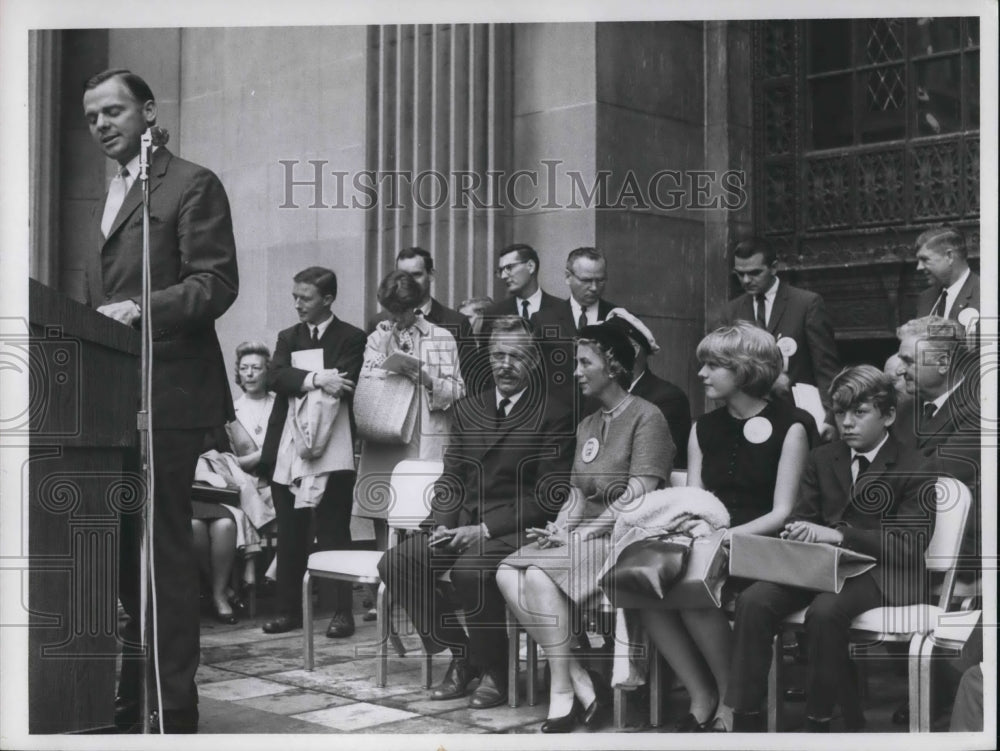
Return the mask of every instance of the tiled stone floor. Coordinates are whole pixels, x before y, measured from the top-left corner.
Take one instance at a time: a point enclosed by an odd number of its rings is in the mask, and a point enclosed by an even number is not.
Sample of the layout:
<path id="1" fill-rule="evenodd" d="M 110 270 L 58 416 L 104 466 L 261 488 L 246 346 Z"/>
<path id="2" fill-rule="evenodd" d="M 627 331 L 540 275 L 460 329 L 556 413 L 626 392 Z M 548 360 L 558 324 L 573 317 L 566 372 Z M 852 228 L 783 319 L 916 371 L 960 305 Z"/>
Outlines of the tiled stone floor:
<path id="1" fill-rule="evenodd" d="M 540 703 L 534 707 L 525 705 L 522 670 L 522 707 L 472 711 L 463 699 L 443 702 L 431 701 L 421 684 L 418 640 L 411 635 L 403 638 L 410 652 L 406 658 L 390 657 L 388 686 L 379 689 L 374 683 L 374 623 L 363 623 L 359 596 L 356 634 L 348 640 L 325 639 L 326 618 L 315 620 L 315 671 L 302 669 L 302 630 L 280 635 L 264 635 L 260 626 L 270 616 L 268 600 L 261 600 L 258 616 L 227 627 L 205 617 L 202 623 L 202 658 L 198 676 L 202 733 L 411 733 L 456 734 L 537 732 L 546 712 L 543 690 L 539 689 Z M 868 732 L 896 732 L 900 729 L 890 723 L 891 712 L 906 696 L 906 678 L 879 660 L 869 670 L 869 694 L 865 706 Z M 666 692 L 663 727 L 651 729 L 645 719 L 649 710 L 630 700 L 627 732 L 667 732 L 687 710 L 687 696 L 681 689 Z M 803 704 L 785 704 L 791 727 L 801 727 Z M 441 680 L 448 662 L 446 654 L 434 659 L 433 682 Z"/>

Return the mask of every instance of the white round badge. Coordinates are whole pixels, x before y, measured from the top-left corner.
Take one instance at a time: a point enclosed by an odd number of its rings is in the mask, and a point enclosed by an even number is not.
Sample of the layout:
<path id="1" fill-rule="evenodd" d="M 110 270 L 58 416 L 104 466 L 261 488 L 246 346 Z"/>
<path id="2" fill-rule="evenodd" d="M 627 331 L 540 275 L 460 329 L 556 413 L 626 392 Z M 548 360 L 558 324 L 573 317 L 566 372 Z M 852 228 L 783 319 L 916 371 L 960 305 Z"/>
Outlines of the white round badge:
<path id="1" fill-rule="evenodd" d="M 768 419 L 760 416 L 756 416 L 747 421 L 744 427 L 743 432 L 745 437 L 750 443 L 757 444 L 763 443 L 769 439 L 773 431 L 772 425 Z"/>
<path id="2" fill-rule="evenodd" d="M 792 337 L 782 337 L 777 340 L 777 345 L 783 356 L 787 358 L 794 356 L 797 351 L 797 343 Z"/>
<path id="3" fill-rule="evenodd" d="M 585 443 L 582 449 L 581 456 L 584 463 L 590 463 L 596 458 L 600 447 L 598 439 L 595 437 L 590 437 Z"/>
<path id="4" fill-rule="evenodd" d="M 977 324 L 980 318 L 979 311 L 972 307 L 966 308 L 959 312 L 957 320 L 964 328 L 968 330 Z"/>

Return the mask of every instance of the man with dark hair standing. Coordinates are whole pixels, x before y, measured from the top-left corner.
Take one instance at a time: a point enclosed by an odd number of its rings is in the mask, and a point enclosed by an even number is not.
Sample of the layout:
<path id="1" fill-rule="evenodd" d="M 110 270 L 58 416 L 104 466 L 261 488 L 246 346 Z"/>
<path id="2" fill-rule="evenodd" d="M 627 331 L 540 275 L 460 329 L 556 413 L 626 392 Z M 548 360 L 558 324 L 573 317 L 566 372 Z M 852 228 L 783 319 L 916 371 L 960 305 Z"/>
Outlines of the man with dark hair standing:
<path id="1" fill-rule="evenodd" d="M 199 587 L 192 538 L 190 490 L 205 433 L 234 418 L 228 375 L 213 324 L 233 303 L 238 294 L 238 274 L 230 208 L 223 185 L 211 171 L 179 158 L 162 146 L 154 148 L 148 169 L 151 212 L 156 219 L 150 226 L 151 293 L 149 310 L 142 310 L 142 187 L 138 177 L 142 134 L 156 123 L 157 103 L 146 81 L 128 70 L 116 69 L 96 75 L 85 84 L 83 107 L 92 137 L 105 154 L 120 166 L 103 205 L 93 215 L 87 266 L 87 299 L 98 311 L 126 325 L 138 326 L 147 315 L 152 332 L 152 462 L 155 467 L 153 525 L 159 680 L 149 687 L 156 708 L 156 683 L 161 687 L 163 716 L 154 718 L 154 726 L 166 733 L 195 733 L 198 726 L 198 695 L 194 680 L 199 660 Z M 142 530 L 136 514 L 122 514 L 120 536 L 120 599 L 129 617 L 123 631 L 124 648 L 115 715 L 115 723 L 123 732 L 141 730 L 141 690 L 145 664 L 139 652 L 139 547 Z"/>
<path id="2" fill-rule="evenodd" d="M 502 248 L 494 275 L 506 285 L 509 297 L 493 304 L 483 313 L 482 326 L 478 339 L 479 345 L 468 378 L 463 371 L 468 393 L 475 393 L 493 386 L 487 355 L 487 346 L 493 321 L 500 317 L 514 315 L 522 318 L 531 325 L 540 312 L 547 312 L 558 306 L 561 301 L 540 288 L 538 280 L 540 265 L 538 253 L 532 246 L 524 243 L 516 243 Z"/>
<path id="3" fill-rule="evenodd" d="M 555 518 L 560 501 L 557 489 L 567 483 L 574 436 L 568 408 L 549 397 L 539 374 L 539 349 L 525 320 L 509 315 L 495 320 L 487 348 L 495 385 L 455 402 L 451 441 L 445 452 L 443 474 L 436 483 L 429 514 L 420 531 L 389 550 L 379 564 L 380 575 L 393 599 L 404 606 L 430 653 L 450 647 L 453 657 L 443 682 L 430 693 L 433 700 L 454 699 L 468 694 L 470 682 L 478 675 L 482 679 L 468 702 L 474 710 L 503 705 L 507 697 L 507 643 L 504 600 L 496 584 L 496 566 L 527 541 L 526 529 Z M 466 631 L 456 621 L 449 602 L 437 586 L 438 575 L 449 570 L 457 601 L 465 612 Z"/>
<path id="4" fill-rule="evenodd" d="M 969 327 L 971 322 L 963 311 L 969 310 L 978 319 L 980 304 L 980 279 L 968 266 L 966 238 L 958 229 L 946 226 L 925 230 L 915 241 L 918 274 L 922 274 L 930 286 L 919 296 L 917 307 L 917 317 L 933 315 L 961 322 L 964 326 Z"/>
<path id="5" fill-rule="evenodd" d="M 541 289 L 538 282 L 538 275 L 540 267 L 538 254 L 530 245 L 519 243 L 507 246 L 502 250 L 497 264 L 496 275 L 506 286 L 509 296 L 506 300 L 499 301 L 489 308 L 484 315 L 484 337 L 489 333 L 490 320 L 501 316 L 516 315 L 530 321 L 540 312 L 556 306 L 559 300 Z"/>
<path id="6" fill-rule="evenodd" d="M 795 287 L 777 277 L 777 256 L 772 246 L 761 237 L 739 242 L 734 251 L 734 273 L 745 293 L 729 302 L 725 313 L 728 321 L 739 319 L 754 322 L 775 336 L 787 364 L 787 375 L 792 382 L 817 386 L 824 404 L 829 407 L 829 386 L 838 369 L 838 357 L 833 330 L 826 313 L 822 297 L 815 293 Z"/>
<path id="7" fill-rule="evenodd" d="M 290 401 L 316 389 L 340 400 L 331 440 L 340 442 L 341 455 L 326 475 L 323 492 L 315 511 L 317 545 L 320 550 L 348 548 L 351 544 L 350 523 L 355 477 L 350 420 L 344 420 L 363 361 L 366 338 L 361 330 L 336 318 L 330 309 L 337 296 L 337 277 L 331 269 L 310 266 L 294 276 L 292 294 L 300 323 L 280 332 L 267 376 L 268 386 L 276 395 L 261 453 L 260 472 L 269 478 L 278 522 L 278 616 L 262 626 L 265 633 L 282 633 L 302 627 L 302 581 L 310 550 L 311 508 L 298 501 L 294 488 L 296 478 L 291 461 L 298 452 Z M 347 637 L 354 633 L 351 584 L 337 582 L 334 612 L 326 633 L 329 638 Z M 322 351 L 322 365 L 313 369 L 296 362 L 295 353 L 306 350 Z M 339 423 L 346 435 L 336 432 Z"/>
<path id="8" fill-rule="evenodd" d="M 396 259 L 396 269 L 410 273 L 422 288 L 423 296 L 419 307 L 424 319 L 449 331 L 455 338 L 459 354 L 459 365 L 464 380 L 468 378 L 475 346 L 474 334 L 468 318 L 457 311 L 447 307 L 431 296 L 431 287 L 434 276 L 434 260 L 428 251 L 417 246 L 400 249 Z M 383 310 L 369 321 L 367 330 L 370 334 L 381 320 L 388 320 L 388 314 Z"/>

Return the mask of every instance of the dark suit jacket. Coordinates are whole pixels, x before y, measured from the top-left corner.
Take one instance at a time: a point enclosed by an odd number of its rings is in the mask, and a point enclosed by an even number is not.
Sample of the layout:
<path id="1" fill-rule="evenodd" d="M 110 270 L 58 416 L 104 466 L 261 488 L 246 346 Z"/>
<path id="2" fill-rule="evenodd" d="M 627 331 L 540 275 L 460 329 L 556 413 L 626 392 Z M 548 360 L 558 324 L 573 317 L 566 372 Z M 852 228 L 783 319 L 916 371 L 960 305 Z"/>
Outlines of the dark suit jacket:
<path id="1" fill-rule="evenodd" d="M 576 423 L 599 407 L 597 400 L 584 400 L 573 377 L 575 366 L 575 355 L 574 340 L 577 330 L 577 321 L 574 319 L 570 300 L 558 300 L 553 306 L 543 307 L 532 318 L 532 325 L 535 336 L 542 345 L 542 352 L 546 382 L 553 393 L 566 400 L 573 398 L 571 388 L 577 390 L 574 405 L 574 418 Z M 598 305 L 598 321 L 604 321 L 611 310 L 619 306 L 600 299 Z"/>
<path id="2" fill-rule="evenodd" d="M 513 295 L 503 300 L 494 303 L 483 313 L 483 325 L 480 338 L 486 339 L 489 335 L 492 319 L 503 316 L 513 315 L 520 316 L 521 313 L 517 306 L 516 299 Z M 532 321 L 539 314 L 557 306 L 561 302 L 566 302 L 547 293 L 543 289 L 539 310 L 532 314 Z"/>
<path id="3" fill-rule="evenodd" d="M 800 485 L 798 499 L 789 520 L 804 520 L 839 529 L 844 536 L 843 547 L 874 557 L 879 562 L 867 575 L 874 576 L 888 604 L 899 605 L 927 600 L 924 554 L 933 531 L 934 515 L 921 508 L 921 493 L 927 483 L 934 483 L 939 474 L 936 463 L 914 450 L 903 446 L 891 435 L 852 490 L 851 450 L 841 439 L 819 447 L 810 452 Z"/>
<path id="4" fill-rule="evenodd" d="M 687 468 L 687 447 L 691 426 L 691 414 L 689 400 L 683 391 L 672 383 L 658 377 L 647 368 L 631 390 L 631 393 L 655 404 L 667 420 L 676 450 L 672 468 L 680 470 Z"/>
<path id="5" fill-rule="evenodd" d="M 543 304 L 538 313 L 533 316 L 532 324 L 539 333 L 544 333 L 547 326 L 557 328 L 561 336 L 572 339 L 577 330 L 577 322 L 574 318 L 571 304 L 569 299 L 559 300 L 553 305 L 547 307 Z M 598 321 L 604 321 L 610 311 L 619 306 L 601 299 L 598 303 Z"/>
<path id="6" fill-rule="evenodd" d="M 260 475 L 269 478 L 273 472 L 277 452 L 288 409 L 288 399 L 302 394 L 302 385 L 309 371 L 293 367 L 291 355 L 295 351 L 313 349 L 309 328 L 307 324 L 301 322 L 280 332 L 268 370 L 267 385 L 276 395 L 262 449 L 260 465 Z M 324 353 L 324 368 L 339 370 L 356 383 L 362 366 L 367 336 L 359 329 L 335 317 L 319 340 Z"/>
<path id="7" fill-rule="evenodd" d="M 455 402 L 451 442 L 445 452 L 443 474 L 436 484 L 431 514 L 424 526 L 443 525 L 450 528 L 485 523 L 493 538 L 515 535 L 522 545 L 524 530 L 555 518 L 564 497 L 558 490 L 568 487 L 576 427 L 571 423 L 568 406 L 530 389 L 518 401 L 500 427 L 496 427 L 495 390 L 491 389 Z"/>
<path id="8" fill-rule="evenodd" d="M 475 335 L 467 317 L 459 312 L 441 304 L 436 299 L 432 298 L 430 312 L 425 316 L 426 320 L 449 331 L 455 339 L 458 351 L 460 371 L 464 381 L 467 382 L 472 373 L 473 359 L 475 355 L 476 347 Z M 383 311 L 376 315 L 368 322 L 367 333 L 373 332 L 378 323 L 390 317 Z"/>
<path id="9" fill-rule="evenodd" d="M 815 385 L 819 389 L 823 403 L 829 406 L 828 387 L 839 369 L 839 364 L 833 329 L 826 314 L 822 297 L 815 293 L 794 287 L 781 279 L 775 298 L 767 328 L 771 335 L 792 338 L 797 344 L 797 351 L 789 360 L 788 375 L 792 382 Z M 743 294 L 728 303 L 726 320 L 744 319 L 751 322 L 755 320 L 753 295 Z"/>
<path id="10" fill-rule="evenodd" d="M 980 301 L 980 277 L 972 271 L 961 288 L 957 297 L 949 313 L 948 318 L 957 321 L 962 309 L 971 308 L 981 312 Z M 920 294 L 917 305 L 917 317 L 922 317 L 930 314 L 942 291 L 942 287 L 935 282 Z"/>
<path id="11" fill-rule="evenodd" d="M 963 556 L 978 557 L 982 524 L 981 485 L 981 417 L 977 378 L 968 383 L 975 388 L 958 387 L 926 424 L 919 424 L 919 399 L 915 399 L 900 409 L 893 427 L 893 434 L 902 444 L 920 452 L 930 460 L 936 461 L 942 474 L 953 477 L 968 486 L 974 499 L 962 548 Z"/>
<path id="12" fill-rule="evenodd" d="M 154 152 L 149 172 L 150 203 L 151 309 L 142 313 L 148 316 L 153 330 L 152 408 L 154 428 L 211 428 L 234 418 L 229 377 L 213 323 L 232 305 L 238 294 L 238 271 L 229 202 L 220 180 L 209 170 L 177 157 L 162 146 Z M 103 242 L 100 227 L 104 204 L 93 207 L 88 245 L 101 251 L 88 253 L 87 302 L 94 307 L 130 299 L 139 302 L 141 295 L 142 201 L 140 180 L 136 179 L 127 195 L 107 237 Z"/>

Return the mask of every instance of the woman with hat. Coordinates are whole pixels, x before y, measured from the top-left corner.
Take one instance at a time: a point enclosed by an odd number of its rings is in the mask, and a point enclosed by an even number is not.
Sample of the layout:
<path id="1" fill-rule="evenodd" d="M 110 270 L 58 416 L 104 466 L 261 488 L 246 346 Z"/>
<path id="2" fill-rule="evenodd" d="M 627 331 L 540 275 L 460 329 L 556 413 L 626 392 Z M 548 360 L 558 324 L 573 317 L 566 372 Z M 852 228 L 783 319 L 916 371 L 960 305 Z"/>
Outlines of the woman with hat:
<path id="1" fill-rule="evenodd" d="M 691 425 L 690 403 L 684 391 L 676 385 L 659 377 L 648 368 L 648 357 L 660 350 L 650 329 L 637 317 L 624 308 L 614 308 L 607 315 L 603 325 L 617 327 L 628 335 L 635 352 L 635 363 L 629 392 L 658 406 L 667 421 L 676 450 L 673 463 L 673 470 L 687 469 L 687 443 Z"/>
<path id="2" fill-rule="evenodd" d="M 545 733 L 568 732 L 580 722 L 593 729 L 607 719 L 610 708 L 610 689 L 597 674 L 586 671 L 570 651 L 572 611 L 601 596 L 596 577 L 606 559 L 616 510 L 633 504 L 646 493 L 667 484 L 675 451 L 667 423 L 657 406 L 628 393 L 636 354 L 628 337 L 622 330 L 602 324 L 582 327 L 577 338 L 575 375 L 583 395 L 600 403 L 600 408 L 582 420 L 577 430 L 575 458 L 568 487 L 535 489 L 551 498 L 553 507 L 564 501 L 555 521 L 527 533 L 536 540 L 508 557 L 498 570 L 497 583 L 512 612 L 546 653 L 551 675 L 549 713 L 541 729 Z"/>

